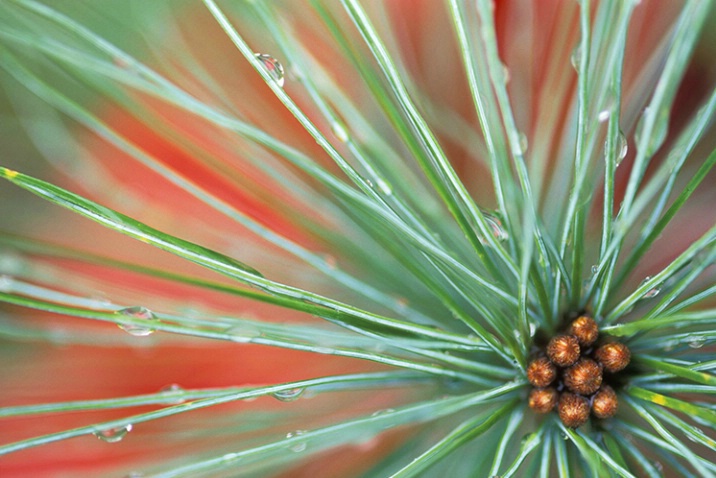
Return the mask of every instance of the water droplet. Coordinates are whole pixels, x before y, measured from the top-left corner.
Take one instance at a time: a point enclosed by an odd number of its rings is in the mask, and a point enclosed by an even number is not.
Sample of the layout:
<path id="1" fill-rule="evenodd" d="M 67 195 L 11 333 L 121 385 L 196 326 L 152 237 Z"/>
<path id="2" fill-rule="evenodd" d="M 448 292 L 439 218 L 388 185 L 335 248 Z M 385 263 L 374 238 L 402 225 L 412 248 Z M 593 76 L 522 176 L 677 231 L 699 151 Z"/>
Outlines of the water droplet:
<path id="1" fill-rule="evenodd" d="M 331 129 L 335 137 L 340 141 L 344 143 L 348 142 L 350 138 L 349 134 L 345 128 L 340 122 L 334 121 L 331 125 Z"/>
<path id="2" fill-rule="evenodd" d="M 407 298 L 403 297 L 397 297 L 395 300 L 397 306 L 399 311 L 404 312 L 407 310 L 409 304 L 409 300 Z"/>
<path id="3" fill-rule="evenodd" d="M 284 76 L 284 69 L 280 62 L 271 56 L 266 54 L 255 53 L 255 56 L 263 65 L 271 77 L 277 84 L 279 87 L 283 87 L 285 79 Z"/>
<path id="4" fill-rule="evenodd" d="M 487 224 L 490 229 L 492 236 L 500 242 L 503 242 L 509 239 L 509 235 L 503 226 L 501 220 L 495 215 L 487 213 L 483 213 L 483 215 Z M 480 238 L 480 242 L 485 245 L 489 242 L 483 238 Z"/>
<path id="5" fill-rule="evenodd" d="M 290 445 L 289 449 L 294 452 L 300 452 L 304 451 L 307 447 L 306 441 L 296 441 Z M 287 439 L 291 439 L 302 436 L 306 433 L 304 430 L 298 430 L 293 432 L 289 432 L 286 436 Z"/>
<path id="6" fill-rule="evenodd" d="M 642 297 L 642 299 L 649 299 L 655 297 L 661 292 L 661 288 L 658 286 L 656 286 L 646 292 Z M 641 282 L 640 287 L 651 279 L 651 276 L 648 276 Z"/>
<path id="7" fill-rule="evenodd" d="M 337 261 L 336 257 L 330 254 L 325 254 L 323 257 L 324 262 L 326 266 L 330 269 L 336 269 L 337 267 Z"/>
<path id="8" fill-rule="evenodd" d="M 688 434 L 686 435 L 689 440 L 695 443 L 699 443 L 699 440 L 695 437 L 690 434 Z M 697 427 L 693 427 L 693 431 L 694 433 L 704 435 L 704 434 L 703 430 Z"/>
<path id="9" fill-rule="evenodd" d="M 379 177 L 376 181 L 376 186 L 383 194 L 387 196 L 391 196 L 393 194 L 393 190 L 391 185 L 384 180 L 380 178 Z"/>
<path id="10" fill-rule="evenodd" d="M 118 314 L 135 319 L 146 321 L 148 325 L 131 324 L 127 323 L 123 324 L 117 324 L 119 328 L 135 336 L 147 336 L 155 332 L 152 322 L 156 323 L 157 320 L 151 310 L 141 306 L 135 306 L 118 310 L 117 313 Z"/>
<path id="11" fill-rule="evenodd" d="M 687 343 L 689 347 L 694 349 L 698 349 L 704 346 L 706 342 L 706 338 L 704 336 L 694 335 L 695 336 L 690 336 L 687 338 L 688 342 Z"/>
<path id="12" fill-rule="evenodd" d="M 26 263 L 23 256 L 13 251 L 0 251 L 0 273 L 14 275 L 20 274 L 26 267 Z"/>
<path id="13" fill-rule="evenodd" d="M 524 133 L 520 132 L 518 136 L 518 143 L 519 147 L 518 154 L 523 156 L 526 152 L 528 148 L 528 139 L 526 135 Z"/>
<path id="14" fill-rule="evenodd" d="M 304 392 L 305 388 L 294 388 L 283 390 L 276 392 L 272 393 L 272 396 L 276 399 L 283 402 L 289 402 L 297 400 Z"/>
<path id="15" fill-rule="evenodd" d="M 11 276 L 7 275 L 0 275 L 0 292 L 4 292 L 8 293 L 12 291 L 14 283 L 14 279 Z"/>
<path id="16" fill-rule="evenodd" d="M 511 76 L 509 68 L 504 64 L 502 64 L 502 81 L 506 84 L 510 82 Z"/>
<path id="17" fill-rule="evenodd" d="M 594 275 L 596 275 L 599 269 L 598 265 L 595 264 L 591 266 L 591 273 Z"/>
<path id="18" fill-rule="evenodd" d="M 229 463 L 233 463 L 239 459 L 241 455 L 238 453 L 234 452 L 232 453 L 228 453 L 222 456 L 221 459 L 225 464 Z"/>
<path id="19" fill-rule="evenodd" d="M 127 424 L 126 426 L 120 427 L 93 432 L 94 435 L 101 440 L 108 443 L 115 443 L 121 441 L 132 429 L 132 424 Z"/>
<path id="20" fill-rule="evenodd" d="M 606 100 L 603 108 L 598 114 L 598 122 L 604 122 L 609 119 L 616 108 L 616 103 L 615 98 L 611 92 Z"/>
<path id="21" fill-rule="evenodd" d="M 185 391 L 182 387 L 177 384 L 170 384 L 160 389 L 160 393 L 168 396 L 168 399 L 162 403 L 169 405 L 174 405 L 184 403 L 184 399 L 180 397 L 172 397 L 172 395 L 176 395 Z"/>
<path id="22" fill-rule="evenodd" d="M 619 130 L 617 141 L 617 151 L 616 166 L 618 167 L 626 156 L 628 152 L 628 143 L 626 138 L 623 132 Z"/>
<path id="23" fill-rule="evenodd" d="M 375 411 L 371 416 L 374 417 L 376 417 L 388 414 L 395 412 L 395 410 L 391 408 L 385 408 L 387 409 L 383 409 Z"/>
<path id="24" fill-rule="evenodd" d="M 254 339 L 261 336 L 260 330 L 255 326 L 251 324 L 247 323 L 228 328 L 225 332 L 230 336 L 230 340 L 237 343 L 249 343 Z"/>
<path id="25" fill-rule="evenodd" d="M 581 41 L 575 47 L 572 52 L 570 57 L 570 61 L 575 70 L 579 71 L 581 59 Z"/>

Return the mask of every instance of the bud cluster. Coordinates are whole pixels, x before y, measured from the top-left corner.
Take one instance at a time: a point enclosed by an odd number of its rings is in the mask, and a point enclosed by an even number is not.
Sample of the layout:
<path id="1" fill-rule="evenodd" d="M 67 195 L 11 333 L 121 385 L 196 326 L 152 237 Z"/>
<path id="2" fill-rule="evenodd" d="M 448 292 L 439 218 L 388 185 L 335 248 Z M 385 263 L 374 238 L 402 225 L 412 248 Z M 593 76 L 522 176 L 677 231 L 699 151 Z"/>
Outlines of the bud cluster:
<path id="1" fill-rule="evenodd" d="M 566 426 L 574 428 L 579 427 L 587 421 L 591 412 L 596 418 L 605 419 L 614 415 L 618 407 L 618 400 L 614 389 L 605 382 L 609 375 L 623 370 L 629 363 L 631 355 L 627 346 L 618 342 L 608 342 L 595 346 L 598 336 L 598 325 L 590 316 L 582 315 L 573 321 L 565 333 L 552 338 L 547 345 L 543 355 L 531 361 L 527 369 L 527 378 L 534 387 L 529 395 L 529 407 L 539 413 L 547 413 L 556 408 L 560 418 Z"/>

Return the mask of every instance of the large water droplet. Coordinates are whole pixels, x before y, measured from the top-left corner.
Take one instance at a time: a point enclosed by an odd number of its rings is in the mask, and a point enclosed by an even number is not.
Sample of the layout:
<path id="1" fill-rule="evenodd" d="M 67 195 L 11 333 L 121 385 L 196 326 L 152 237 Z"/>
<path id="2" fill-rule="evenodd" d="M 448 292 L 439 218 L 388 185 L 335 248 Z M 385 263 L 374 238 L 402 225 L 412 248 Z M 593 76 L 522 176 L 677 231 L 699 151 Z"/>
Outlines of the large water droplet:
<path id="1" fill-rule="evenodd" d="M 294 452 L 300 452 L 304 451 L 307 447 L 307 442 L 302 440 L 300 441 L 296 441 L 292 443 L 289 447 L 290 450 Z M 293 432 L 289 432 L 286 436 L 287 439 L 290 439 L 302 436 L 306 433 L 304 430 L 297 430 Z"/>
<path id="2" fill-rule="evenodd" d="M 306 389 L 298 387 L 299 388 L 293 388 L 279 391 L 272 394 L 273 397 L 278 400 L 284 402 L 289 402 L 297 400 L 304 392 Z"/>
<path id="3" fill-rule="evenodd" d="M 642 297 L 642 299 L 649 299 L 655 297 L 661 292 L 661 288 L 658 286 L 656 286 L 646 292 Z M 651 276 L 647 276 L 640 284 L 640 287 L 651 279 Z"/>
<path id="4" fill-rule="evenodd" d="M 121 427 L 114 428 L 93 432 L 94 435 L 101 440 L 108 443 L 115 443 L 121 441 L 132 429 L 132 424 L 128 424 Z"/>
<path id="5" fill-rule="evenodd" d="M 155 332 L 154 324 L 158 322 L 153 313 L 147 308 L 140 306 L 134 306 L 118 310 L 117 313 L 118 314 L 135 319 L 146 321 L 146 325 L 123 323 L 117 324 L 121 329 L 135 336 L 147 336 Z"/>
<path id="6" fill-rule="evenodd" d="M 255 53 L 255 56 L 263 65 L 271 77 L 277 84 L 279 87 L 283 87 L 285 82 L 284 69 L 280 62 L 271 56 L 266 54 Z"/>

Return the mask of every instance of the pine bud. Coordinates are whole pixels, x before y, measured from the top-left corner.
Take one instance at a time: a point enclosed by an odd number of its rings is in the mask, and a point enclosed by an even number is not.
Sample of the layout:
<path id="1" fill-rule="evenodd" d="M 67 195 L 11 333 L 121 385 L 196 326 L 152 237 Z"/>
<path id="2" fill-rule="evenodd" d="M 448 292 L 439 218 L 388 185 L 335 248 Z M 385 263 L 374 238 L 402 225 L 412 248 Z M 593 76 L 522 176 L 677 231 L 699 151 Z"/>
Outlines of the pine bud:
<path id="1" fill-rule="evenodd" d="M 570 326 L 569 330 L 569 334 L 576 337 L 581 347 L 587 347 L 593 344 L 597 340 L 598 334 L 598 325 L 591 317 L 584 315 L 574 320 Z"/>
<path id="2" fill-rule="evenodd" d="M 542 414 L 550 412 L 557 404 L 559 396 L 557 391 L 552 386 L 547 388 L 538 388 L 532 390 L 529 396 L 529 407 L 538 413 L 542 413 Z"/>
<path id="3" fill-rule="evenodd" d="M 618 342 L 603 344 L 596 350 L 595 355 L 596 359 L 604 366 L 607 371 L 612 372 L 617 372 L 625 368 L 629 364 L 631 356 L 630 352 L 627 346 Z"/>
<path id="4" fill-rule="evenodd" d="M 611 387 L 605 385 L 594 395 L 592 402 L 592 412 L 597 418 L 605 419 L 613 416 L 616 414 L 618 407 L 618 402 L 617 395 Z"/>
<path id="5" fill-rule="evenodd" d="M 551 339 L 547 347 L 547 354 L 551 361 L 557 366 L 566 367 L 575 363 L 580 355 L 580 349 L 578 341 L 575 337 L 567 335 L 562 335 Z"/>
<path id="6" fill-rule="evenodd" d="M 527 368 L 527 377 L 530 383 L 536 387 L 546 387 L 552 383 L 556 378 L 557 374 L 557 370 L 554 364 L 551 363 L 550 360 L 545 357 L 541 357 L 532 361 Z"/>
<path id="7" fill-rule="evenodd" d="M 558 413 L 560 418 L 564 425 L 571 428 L 576 428 L 584 424 L 588 419 L 590 410 L 589 401 L 584 397 L 567 392 L 566 392 L 561 395 L 558 405 Z"/>
<path id="8" fill-rule="evenodd" d="M 602 368 L 594 361 L 587 358 L 582 358 L 564 372 L 564 383 L 568 389 L 575 393 L 583 395 L 589 395 L 597 391 L 601 385 L 602 381 Z"/>

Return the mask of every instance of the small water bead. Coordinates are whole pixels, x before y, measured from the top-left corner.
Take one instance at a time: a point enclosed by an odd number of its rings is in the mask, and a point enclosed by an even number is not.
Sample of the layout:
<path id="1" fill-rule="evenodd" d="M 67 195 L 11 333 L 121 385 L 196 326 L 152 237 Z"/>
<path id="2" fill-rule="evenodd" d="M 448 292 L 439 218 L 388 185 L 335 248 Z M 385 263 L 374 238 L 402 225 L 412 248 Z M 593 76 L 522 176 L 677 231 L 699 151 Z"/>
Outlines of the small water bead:
<path id="1" fill-rule="evenodd" d="M 305 388 L 296 387 L 298 388 L 293 388 L 279 391 L 271 394 L 274 398 L 280 401 L 285 402 L 291 402 L 296 400 L 305 392 Z"/>
<path id="2" fill-rule="evenodd" d="M 338 262 L 335 256 L 331 254 L 324 254 L 323 257 L 324 262 L 326 266 L 330 269 L 336 269 L 338 264 Z"/>
<path id="3" fill-rule="evenodd" d="M 695 335 L 693 336 L 689 336 L 688 341 L 687 343 L 690 348 L 697 349 L 702 348 L 705 344 L 707 339 L 703 336 Z"/>
<path id="4" fill-rule="evenodd" d="M 157 323 L 158 321 L 151 310 L 141 306 L 134 306 L 132 307 L 124 308 L 117 311 L 117 314 L 132 318 L 146 321 L 148 325 L 128 324 L 117 324 L 118 327 L 132 335 L 137 336 L 148 336 L 155 332 L 156 330 L 153 326 L 152 322 Z"/>
<path id="5" fill-rule="evenodd" d="M 232 453 L 228 453 L 222 456 L 221 459 L 225 464 L 232 463 L 233 463 L 239 459 L 241 455 L 239 453 L 233 452 Z"/>
<path id="6" fill-rule="evenodd" d="M 237 343 L 250 343 L 255 339 L 261 336 L 261 331 L 255 325 L 247 323 L 228 328 L 225 332 L 230 336 L 230 340 Z"/>
<path id="7" fill-rule="evenodd" d="M 570 61 L 575 70 L 579 71 L 581 60 L 581 43 L 580 41 L 575 47 L 572 52 L 570 57 Z"/>
<path id="8" fill-rule="evenodd" d="M 371 416 L 374 417 L 376 417 L 392 413 L 396 412 L 395 411 L 395 410 L 391 408 L 388 408 L 379 410 L 373 412 Z"/>
<path id="9" fill-rule="evenodd" d="M 492 234 L 492 236 L 500 242 L 503 242 L 509 239 L 509 235 L 502 224 L 501 220 L 496 216 L 488 213 L 482 213 Z M 488 244 L 487 240 L 480 239 L 481 244 Z"/>
<path id="10" fill-rule="evenodd" d="M 642 299 L 649 299 L 657 296 L 661 292 L 661 288 L 657 286 L 647 291 L 642 297 Z M 640 283 L 640 287 L 647 282 L 651 280 L 652 276 L 648 276 Z"/>
<path id="11" fill-rule="evenodd" d="M 628 152 L 628 142 L 623 132 L 619 131 L 617 138 L 616 153 L 615 166 L 619 168 L 619 166 L 626 156 Z M 608 146 L 608 142 L 605 140 L 604 150 L 606 158 L 610 153 Z"/>
<path id="12" fill-rule="evenodd" d="M 349 141 L 350 137 L 345 127 L 341 123 L 334 121 L 331 125 L 331 129 L 335 137 L 341 142 L 346 143 Z"/>
<path id="13" fill-rule="evenodd" d="M 376 181 L 376 186 L 380 192 L 387 196 L 391 196 L 393 193 L 393 189 L 391 185 L 387 182 L 384 180 L 380 178 L 379 177 Z"/>
<path id="14" fill-rule="evenodd" d="M 300 452 L 304 451 L 307 447 L 306 441 L 297 441 L 289 446 L 289 449 L 294 452 Z M 303 430 L 297 430 L 293 432 L 289 432 L 286 436 L 287 439 L 291 439 L 299 437 L 307 433 Z"/>
<path id="15" fill-rule="evenodd" d="M 284 86 L 285 78 L 284 69 L 280 62 L 271 56 L 266 54 L 256 53 L 255 56 L 262 64 L 271 77 L 277 84 L 280 88 Z"/>
<path id="16" fill-rule="evenodd" d="M 108 443 L 115 443 L 121 441 L 132 429 L 132 424 L 127 424 L 126 426 L 120 427 L 93 432 L 96 437 L 101 440 Z"/>
<path id="17" fill-rule="evenodd" d="M 518 142 L 519 148 L 518 153 L 523 156 L 526 152 L 528 148 L 528 139 L 524 132 L 520 132 L 518 136 Z"/>
<path id="18" fill-rule="evenodd" d="M 618 141 L 617 146 L 617 167 L 626 156 L 628 152 L 628 143 L 626 137 L 622 131 L 619 131 L 617 141 Z"/>
<path id="19" fill-rule="evenodd" d="M 177 384 L 170 384 L 160 389 L 160 393 L 164 394 L 169 396 L 178 394 L 185 391 L 182 387 Z M 173 405 L 180 404 L 184 403 L 184 399 L 180 397 L 175 397 L 173 398 L 169 398 L 162 403 L 169 405 Z"/>
<path id="20" fill-rule="evenodd" d="M 5 274 L 16 275 L 22 272 L 26 267 L 25 259 L 19 254 L 13 251 L 0 251 L 0 273 Z"/>
<path id="21" fill-rule="evenodd" d="M 0 292 L 4 292 L 8 293 L 12 291 L 14 283 L 14 279 L 11 276 L 7 275 L 0 275 Z"/>
<path id="22" fill-rule="evenodd" d="M 705 434 L 703 430 L 697 427 L 692 427 L 692 431 L 697 434 L 704 435 L 705 437 Z M 698 438 L 691 435 L 692 434 L 687 434 L 687 438 L 691 441 L 697 443 L 699 443 Z"/>
<path id="23" fill-rule="evenodd" d="M 502 64 L 502 81 L 506 84 L 510 82 L 511 76 L 509 68 L 504 64 Z"/>

